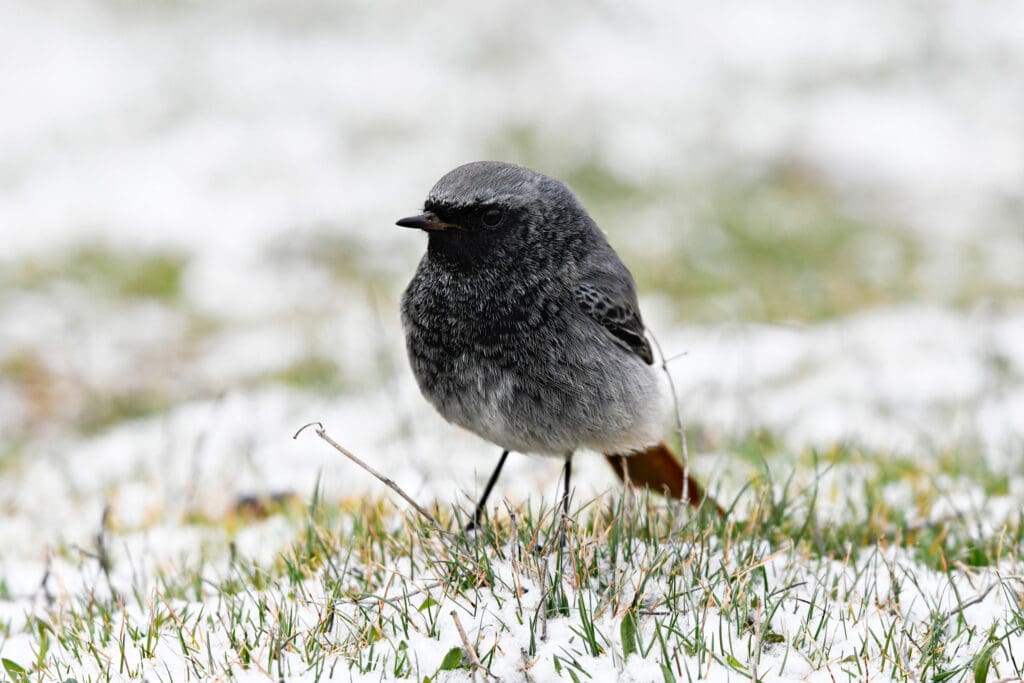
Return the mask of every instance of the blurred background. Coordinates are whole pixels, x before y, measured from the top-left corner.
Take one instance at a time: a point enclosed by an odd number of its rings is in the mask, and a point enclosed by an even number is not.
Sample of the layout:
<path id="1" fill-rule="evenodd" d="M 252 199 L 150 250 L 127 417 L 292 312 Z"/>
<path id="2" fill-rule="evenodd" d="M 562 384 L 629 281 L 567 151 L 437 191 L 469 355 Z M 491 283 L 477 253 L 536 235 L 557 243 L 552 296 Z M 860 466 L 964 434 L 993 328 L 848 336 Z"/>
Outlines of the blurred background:
<path id="1" fill-rule="evenodd" d="M 494 464 L 498 450 L 444 423 L 419 396 L 405 362 L 397 303 L 426 243 L 393 223 L 417 209 L 434 181 L 457 164 L 479 159 L 511 160 L 564 179 L 574 188 L 637 277 L 645 318 L 669 357 L 695 468 L 727 499 L 766 461 L 814 476 L 819 460 L 831 463 L 824 500 L 838 510 L 860 510 L 870 488 L 895 506 L 953 489 L 1019 506 L 1024 489 L 1024 10 L 1019 2 L 880 2 L 565 3 L 195 2 L 191 1 L 0 2 L 0 516 L 3 567 L 29 562 L 93 535 L 106 508 L 108 528 L 156 539 L 161 553 L 193 553 L 222 528 L 239 544 L 274 551 L 293 527 L 273 516 L 244 537 L 246 501 L 306 501 L 318 480 L 332 501 L 383 491 L 311 435 L 293 442 L 293 431 L 312 419 L 422 500 L 470 500 Z M 521 456 L 508 468 L 498 494 L 517 500 L 550 495 L 560 463 Z M 577 468 L 581 497 L 605 489 L 614 481 L 597 460 Z"/>

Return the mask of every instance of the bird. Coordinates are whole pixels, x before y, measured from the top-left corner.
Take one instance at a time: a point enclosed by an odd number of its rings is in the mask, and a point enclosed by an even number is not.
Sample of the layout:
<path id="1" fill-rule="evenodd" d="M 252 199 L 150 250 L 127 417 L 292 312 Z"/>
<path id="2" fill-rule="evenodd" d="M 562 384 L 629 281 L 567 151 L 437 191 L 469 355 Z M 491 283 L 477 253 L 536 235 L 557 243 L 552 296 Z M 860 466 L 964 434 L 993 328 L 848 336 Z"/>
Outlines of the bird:
<path id="1" fill-rule="evenodd" d="M 444 419 L 503 449 L 466 529 L 478 524 L 510 451 L 564 458 L 563 519 L 568 515 L 572 456 L 580 450 L 602 453 L 620 478 L 699 506 L 708 497 L 663 441 L 665 401 L 639 307 L 634 278 L 567 183 L 526 167 L 501 161 L 477 161 L 458 166 L 441 177 L 427 194 L 422 213 L 397 220 L 397 225 L 426 232 L 427 248 L 401 299 L 401 316 L 409 362 L 421 393 Z"/>

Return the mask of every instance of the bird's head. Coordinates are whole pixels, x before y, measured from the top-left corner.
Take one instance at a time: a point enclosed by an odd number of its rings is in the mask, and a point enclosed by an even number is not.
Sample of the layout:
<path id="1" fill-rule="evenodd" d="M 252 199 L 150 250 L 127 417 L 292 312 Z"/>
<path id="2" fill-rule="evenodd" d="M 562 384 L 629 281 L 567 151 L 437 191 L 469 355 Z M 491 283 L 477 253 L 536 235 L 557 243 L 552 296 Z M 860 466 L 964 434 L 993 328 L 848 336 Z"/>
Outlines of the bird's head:
<path id="1" fill-rule="evenodd" d="M 424 213 L 396 221 L 399 226 L 424 230 L 429 234 L 429 249 L 438 255 L 451 258 L 463 265 L 482 263 L 494 257 L 514 257 L 543 243 L 557 245 L 567 233 L 592 229 L 593 223 L 571 190 L 561 181 L 524 167 L 503 162 L 479 161 L 459 166 L 442 177 L 431 190 L 424 204 Z"/>

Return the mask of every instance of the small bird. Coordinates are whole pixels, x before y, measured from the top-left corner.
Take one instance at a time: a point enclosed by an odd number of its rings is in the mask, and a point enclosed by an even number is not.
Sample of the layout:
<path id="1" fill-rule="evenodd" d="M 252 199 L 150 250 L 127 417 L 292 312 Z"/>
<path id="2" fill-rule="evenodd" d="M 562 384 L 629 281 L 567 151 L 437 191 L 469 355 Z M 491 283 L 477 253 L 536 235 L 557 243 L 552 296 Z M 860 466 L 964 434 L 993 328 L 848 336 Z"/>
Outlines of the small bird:
<path id="1" fill-rule="evenodd" d="M 567 513 L 572 455 L 580 448 L 603 453 L 619 477 L 677 498 L 685 497 L 696 507 L 706 498 L 703 488 L 689 476 L 662 440 L 665 401 L 653 365 L 654 358 L 639 310 L 633 277 L 570 188 L 563 182 L 527 168 L 505 162 L 481 161 L 459 166 L 442 177 L 430 191 L 421 214 L 400 219 L 396 225 L 426 231 L 428 248 L 402 298 L 401 311 L 409 360 L 422 394 L 449 421 L 504 449 L 476 507 L 469 529 L 478 521 L 510 451 L 557 456 L 565 459 L 563 508 Z"/>

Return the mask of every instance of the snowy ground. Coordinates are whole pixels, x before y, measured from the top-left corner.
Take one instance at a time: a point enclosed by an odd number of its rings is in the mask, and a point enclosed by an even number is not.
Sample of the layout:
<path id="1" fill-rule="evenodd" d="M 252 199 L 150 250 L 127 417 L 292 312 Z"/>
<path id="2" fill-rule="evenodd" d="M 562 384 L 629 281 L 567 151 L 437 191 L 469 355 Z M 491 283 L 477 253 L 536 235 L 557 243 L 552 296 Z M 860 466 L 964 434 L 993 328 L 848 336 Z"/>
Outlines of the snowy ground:
<path id="1" fill-rule="evenodd" d="M 494 674 L 506 680 L 620 676 L 622 680 L 718 679 L 962 678 L 991 658 L 994 679 L 1020 676 L 1022 669 L 1021 507 L 1024 502 L 1024 13 L 1017 3 L 892 6 L 881 2 L 679 5 L 666 17 L 660 4 L 535 6 L 525 22 L 522 6 L 335 4 L 303 3 L 0 3 L 0 230 L 0 652 L 8 678 L 211 677 L 314 679 L 327 668 L 337 677 L 467 679 L 472 667 L 461 659 L 435 675 L 448 652 L 463 645 L 447 614 L 457 608 Z M 587 515 L 622 504 L 613 476 L 596 458 L 574 468 L 578 504 L 602 496 L 578 515 L 581 553 L 593 559 L 592 573 L 567 577 L 536 559 L 514 560 L 518 537 L 502 507 L 491 544 L 470 549 L 431 538 L 393 507 L 376 507 L 385 490 L 298 426 L 313 420 L 424 503 L 467 505 L 494 464 L 496 449 L 443 423 L 420 398 L 405 365 L 396 302 L 424 244 L 392 221 L 416 209 L 436 176 L 477 157 L 517 160 L 570 180 L 638 276 L 646 319 L 667 352 L 696 471 L 749 527 L 675 525 L 621 556 L 603 546 L 612 532 Z M 518 455 L 499 484 L 512 507 L 552 500 L 560 463 Z M 415 579 L 417 563 L 438 554 L 494 568 L 484 597 L 445 576 Z M 391 581 L 425 593 L 399 618 L 379 605 L 376 652 L 353 593 L 396 590 Z M 572 607 L 552 612 L 548 641 L 523 655 L 523 615 L 555 599 L 562 585 Z M 638 611 L 621 592 L 652 566 L 665 567 Z M 299 572 L 290 563 L 315 530 L 328 539 Z M 620 638 L 627 613 L 638 622 L 639 652 L 626 658 Z M 373 538 L 360 571 L 330 563 Z M 260 622 L 243 656 L 230 623 Z M 408 548 L 361 527 L 366 508 Z M 208 638 L 195 653 L 180 635 L 189 617 Z M 676 581 L 704 588 L 688 607 L 674 603 Z M 788 492 L 800 492 L 791 516 L 764 512 Z M 305 513 L 316 487 L 336 518 Z M 335 608 L 345 628 L 316 630 Z M 682 620 L 662 634 L 664 612 Z"/>

